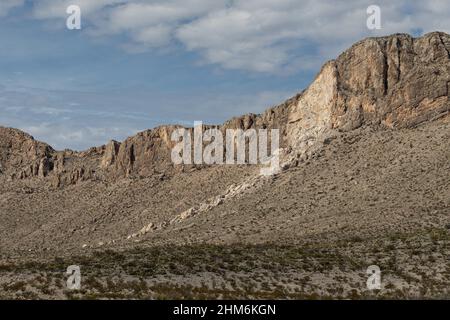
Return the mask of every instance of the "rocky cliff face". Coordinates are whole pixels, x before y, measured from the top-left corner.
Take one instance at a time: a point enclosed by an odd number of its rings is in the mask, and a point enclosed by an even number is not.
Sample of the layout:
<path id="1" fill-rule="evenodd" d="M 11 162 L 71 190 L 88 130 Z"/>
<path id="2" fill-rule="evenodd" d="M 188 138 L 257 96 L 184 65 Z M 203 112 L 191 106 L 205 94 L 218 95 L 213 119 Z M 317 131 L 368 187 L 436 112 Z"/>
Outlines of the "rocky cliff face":
<path id="1" fill-rule="evenodd" d="M 450 52 L 450 36 L 444 33 L 434 32 L 417 39 L 405 34 L 398 34 L 387 37 L 365 39 L 355 44 L 336 59 L 326 63 L 310 86 L 305 91 L 260 115 L 250 114 L 234 118 L 218 127 L 222 130 L 229 128 L 277 128 L 281 130 L 282 146 L 287 153 L 304 149 L 322 139 L 331 130 L 349 131 L 362 126 L 376 126 L 390 128 L 413 127 L 423 122 L 449 116 Z M 121 143 L 112 141 L 107 145 L 80 153 L 67 151 L 57 152 L 47 145 L 36 141 L 26 134 L 12 129 L 0 128 L 1 164 L 0 171 L 15 179 L 52 176 L 56 186 L 71 184 L 87 179 L 108 179 L 133 175 L 146 176 L 163 173 L 174 169 L 170 159 L 170 151 L 174 144 L 169 138 L 177 126 L 164 126 L 145 131 L 127 139 Z"/>
<path id="2" fill-rule="evenodd" d="M 431 33 L 421 38 L 415 39 L 407 35 L 401 34 L 383 38 L 368 39 L 358 43 L 344 53 L 334 62 L 337 76 L 337 98 L 332 114 L 332 127 L 350 130 L 365 124 L 381 124 L 388 127 L 404 127 L 413 126 L 425 121 L 444 115 L 449 111 L 448 88 L 450 80 L 450 36 L 443 33 Z"/>
<path id="3" fill-rule="evenodd" d="M 334 129 L 348 131 L 362 126 L 373 125 L 391 128 L 411 127 L 449 114 L 449 94 L 448 90 L 450 79 L 450 36 L 443 33 L 431 33 L 415 40 L 410 35 L 400 34 L 387 37 L 366 39 L 356 44 L 342 54 L 337 59 L 326 64 L 309 88 L 288 106 L 287 138 L 288 144 L 294 145 L 302 141 L 302 137 L 316 136 L 325 130 Z"/>
<path id="4" fill-rule="evenodd" d="M 248 115 L 228 121 L 225 125 L 245 129 L 249 127 L 267 127 L 280 128 L 283 133 L 283 146 L 297 148 L 312 142 L 326 131 L 335 129 L 345 131 L 352 130 L 362 126 L 372 125 L 390 128 L 412 127 L 424 122 L 447 116 L 450 110 L 449 97 L 450 69 L 450 35 L 443 33 L 433 32 L 417 39 L 405 34 L 398 34 L 387 37 L 365 39 L 355 44 L 336 59 L 326 63 L 310 86 L 303 92 L 280 105 L 268 110 L 261 115 Z"/>
<path id="5" fill-rule="evenodd" d="M 52 154 L 56 153 L 49 145 L 37 141 L 31 136 L 19 130 L 8 128 L 0 127 L 0 173 L 10 173 L 12 178 L 17 178 L 22 179 L 36 176 L 45 177 L 53 168 Z"/>
<path id="6" fill-rule="evenodd" d="M 171 141 L 171 133 L 175 130 L 176 126 L 163 126 L 150 130 L 141 132 L 134 136 L 127 138 L 124 142 L 120 143 L 113 141 L 107 144 L 104 150 L 100 165 L 102 169 L 114 176 L 127 176 L 133 174 L 144 176 L 162 172 L 168 169 L 171 165 L 171 150 L 175 143 Z"/>

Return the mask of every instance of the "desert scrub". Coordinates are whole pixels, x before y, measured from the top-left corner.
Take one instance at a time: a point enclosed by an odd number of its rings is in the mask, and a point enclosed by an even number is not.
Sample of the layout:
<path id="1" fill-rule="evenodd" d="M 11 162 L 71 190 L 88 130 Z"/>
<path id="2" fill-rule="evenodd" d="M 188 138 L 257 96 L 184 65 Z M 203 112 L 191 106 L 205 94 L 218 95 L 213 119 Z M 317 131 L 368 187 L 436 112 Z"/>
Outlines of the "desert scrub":
<path id="1" fill-rule="evenodd" d="M 387 286 L 385 290 L 373 296 L 378 297 L 413 297 L 436 294 L 448 295 L 450 268 L 445 266 L 449 255 L 449 232 L 445 229 L 432 228 L 416 232 L 388 234 L 384 237 L 355 239 L 351 237 L 334 242 L 311 241 L 301 244 L 285 244 L 267 243 L 255 245 L 240 244 L 224 245 L 200 244 L 172 246 L 148 246 L 141 244 L 135 248 L 119 251 L 97 249 L 90 253 L 77 256 L 58 257 L 47 260 L 32 260 L 12 263 L 0 262 L 0 275 L 10 272 L 40 276 L 34 285 L 43 294 L 44 285 L 60 292 L 65 288 L 65 268 L 75 263 L 81 266 L 83 291 L 62 293 L 69 299 L 86 298 L 96 299 L 149 298 L 171 299 L 240 298 L 312 298 L 316 297 L 355 298 L 364 299 L 370 297 L 365 292 L 366 270 L 369 265 L 376 264 L 382 269 L 383 277 L 390 276 L 413 287 L 409 291 Z M 317 279 L 329 279 L 335 286 L 318 286 Z M 8 297 L 12 295 L 10 283 L 2 286 Z M 197 282 L 206 273 L 211 280 Z M 436 265 L 444 265 L 443 269 L 438 272 L 432 268 Z M 46 291 L 47 295 L 51 295 L 52 291 Z"/>

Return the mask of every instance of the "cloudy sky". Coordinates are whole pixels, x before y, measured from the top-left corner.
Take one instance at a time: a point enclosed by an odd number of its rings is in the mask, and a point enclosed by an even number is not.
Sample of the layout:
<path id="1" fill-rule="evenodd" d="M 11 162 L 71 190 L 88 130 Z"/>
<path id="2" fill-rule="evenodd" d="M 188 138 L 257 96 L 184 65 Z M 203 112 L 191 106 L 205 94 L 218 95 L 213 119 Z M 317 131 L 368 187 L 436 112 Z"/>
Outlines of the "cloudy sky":
<path id="1" fill-rule="evenodd" d="M 325 61 L 333 58 L 348 46 L 364 37 L 404 32 L 418 36 L 431 31 L 450 31 L 450 0 L 400 1 L 275 0 L 57 0 L 0 0 L 0 125 L 16 127 L 28 132 L 58 149 L 71 148 L 79 150 L 105 143 L 111 138 L 121 140 L 135 132 L 166 123 L 192 124 L 195 119 L 210 123 L 219 123 L 232 116 L 252 112 L 259 112 L 291 96 L 305 88 Z M 368 5 L 377 4 L 381 9 L 381 30 L 369 30 L 366 25 Z M 68 30 L 66 26 L 68 5 L 78 5 L 81 9 L 81 30 Z"/>

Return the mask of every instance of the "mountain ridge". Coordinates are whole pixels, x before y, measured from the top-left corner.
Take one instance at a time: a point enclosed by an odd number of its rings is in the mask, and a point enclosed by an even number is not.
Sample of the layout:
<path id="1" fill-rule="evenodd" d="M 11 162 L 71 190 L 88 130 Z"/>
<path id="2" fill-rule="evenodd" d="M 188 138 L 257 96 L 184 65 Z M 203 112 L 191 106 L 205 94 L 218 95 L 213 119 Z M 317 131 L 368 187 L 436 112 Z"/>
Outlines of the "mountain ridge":
<path id="1" fill-rule="evenodd" d="M 300 93 L 282 103 L 259 114 L 250 114 L 234 117 L 217 126 L 223 131 L 227 129 L 274 128 L 280 129 L 284 159 L 293 160 L 315 141 L 322 140 L 326 133 L 333 130 L 350 131 L 362 126 L 379 126 L 385 128 L 413 127 L 423 122 L 447 116 L 450 110 L 449 97 L 450 71 L 450 35 L 440 32 L 433 32 L 417 38 L 407 34 L 397 34 L 381 37 L 370 37 L 357 42 L 334 59 L 325 63 L 310 85 Z M 70 150 L 58 151 L 26 134 L 15 133 L 16 136 L 27 137 L 28 141 L 21 158 L 9 165 L 6 156 L 1 162 L 2 171 L 8 174 L 10 179 L 21 179 L 51 176 L 55 186 L 69 185 L 83 180 L 96 179 L 115 179 L 131 175 L 144 176 L 163 173 L 171 174 L 185 168 L 175 168 L 170 161 L 170 150 L 174 145 L 169 136 L 180 125 L 163 125 L 143 131 L 120 142 L 112 140 L 104 145 L 79 152 Z M 11 129 L 1 127 L 0 136 L 7 136 Z M 29 158 L 30 146 L 34 146 L 38 152 Z M 2 146 L 3 150 L 8 149 L 8 138 Z"/>

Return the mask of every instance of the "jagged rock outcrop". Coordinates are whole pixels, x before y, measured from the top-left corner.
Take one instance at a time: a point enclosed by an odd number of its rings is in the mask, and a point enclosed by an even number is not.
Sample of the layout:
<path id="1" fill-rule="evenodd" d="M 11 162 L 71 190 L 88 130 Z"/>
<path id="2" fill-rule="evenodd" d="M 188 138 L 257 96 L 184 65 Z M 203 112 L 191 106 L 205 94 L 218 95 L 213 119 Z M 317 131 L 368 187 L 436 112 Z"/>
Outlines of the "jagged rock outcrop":
<path id="1" fill-rule="evenodd" d="M 52 156 L 55 152 L 49 145 L 35 140 L 32 136 L 28 134 L 16 129 L 0 127 L 0 153 L 1 173 L 8 175 L 11 179 L 21 179 L 38 176 L 45 177 L 53 168 Z"/>
<path id="2" fill-rule="evenodd" d="M 68 150 L 64 151 L 56 151 L 48 145 L 35 140 L 32 136 L 17 129 L 0 127 L 0 174 L 9 179 L 14 180 L 33 178 L 43 178 L 50 177 L 53 185 L 58 186 L 74 184 L 80 181 L 91 179 L 95 176 L 95 172 L 94 168 L 97 167 L 98 158 L 101 153 L 95 148 L 87 152 L 79 153 Z"/>
<path id="3" fill-rule="evenodd" d="M 162 126 L 151 130 L 147 130 L 127 139 L 120 144 L 114 141 L 109 143 L 106 147 L 101 162 L 101 167 L 114 176 L 127 176 L 133 174 L 145 176 L 166 171 L 171 167 L 171 150 L 175 143 L 171 139 L 171 134 L 177 126 Z"/>
<path id="4" fill-rule="evenodd" d="M 102 168 L 106 168 L 109 166 L 113 165 L 116 161 L 119 150 L 121 144 L 117 141 L 111 140 L 105 147 L 104 153 L 101 162 L 100 167 Z"/>

